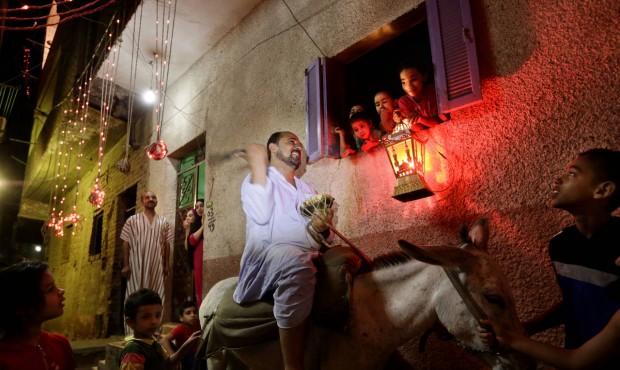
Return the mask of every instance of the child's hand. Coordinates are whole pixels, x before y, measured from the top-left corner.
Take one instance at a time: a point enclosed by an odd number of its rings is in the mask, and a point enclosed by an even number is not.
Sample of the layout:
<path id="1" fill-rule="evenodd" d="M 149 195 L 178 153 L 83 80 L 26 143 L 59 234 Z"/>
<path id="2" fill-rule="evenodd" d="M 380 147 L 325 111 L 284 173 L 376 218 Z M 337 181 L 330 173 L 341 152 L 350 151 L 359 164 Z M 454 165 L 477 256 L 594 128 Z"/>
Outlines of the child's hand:
<path id="1" fill-rule="evenodd" d="M 395 109 L 393 113 L 393 117 L 392 118 L 396 123 L 400 124 L 403 120 L 405 118 L 403 113 L 402 113 L 400 109 Z"/>
<path id="2" fill-rule="evenodd" d="M 481 326 L 477 327 L 481 341 L 487 346 L 489 347 L 493 347 L 497 345 L 497 340 L 493 331 L 491 330 L 485 325 L 485 327 Z"/>
<path id="3" fill-rule="evenodd" d="M 482 341 L 484 343 L 490 347 L 496 346 L 498 344 L 505 347 L 509 347 L 511 342 L 515 339 L 516 334 L 507 329 L 500 324 L 494 321 L 486 319 L 482 319 L 480 322 L 481 326 L 477 327 Z"/>
<path id="4" fill-rule="evenodd" d="M 331 130 L 333 130 L 333 133 L 338 134 L 342 137 L 345 135 L 346 131 L 343 129 L 339 127 L 335 127 Z"/>
<path id="5" fill-rule="evenodd" d="M 184 346 L 186 345 L 193 346 L 194 343 L 198 343 L 202 340 L 201 335 L 201 331 L 195 331 L 197 332 L 193 332 L 192 334 L 188 339 L 183 345 Z"/>

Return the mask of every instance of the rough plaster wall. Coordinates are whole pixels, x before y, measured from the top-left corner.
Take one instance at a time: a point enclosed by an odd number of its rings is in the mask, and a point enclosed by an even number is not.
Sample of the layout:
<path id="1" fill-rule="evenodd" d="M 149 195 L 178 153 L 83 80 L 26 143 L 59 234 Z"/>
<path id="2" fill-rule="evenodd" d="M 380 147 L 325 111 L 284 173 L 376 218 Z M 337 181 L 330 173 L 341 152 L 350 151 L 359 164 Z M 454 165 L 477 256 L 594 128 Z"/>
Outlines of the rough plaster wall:
<path id="1" fill-rule="evenodd" d="M 452 113 L 452 120 L 427 132 L 427 179 L 436 196 L 403 204 L 390 197 L 394 182 L 386 156 L 381 150 L 341 160 L 324 159 L 311 166 L 304 178 L 322 192 L 333 193 L 338 203 L 337 227 L 372 257 L 395 248 L 398 237 L 424 244 L 455 242 L 458 226 L 488 216 L 491 226 L 491 252 L 510 277 L 522 320 L 534 317 L 559 298 L 546 253 L 548 239 L 572 221 L 566 213 L 548 208 L 550 184 L 577 152 L 593 147 L 620 148 L 619 90 L 620 60 L 619 11 L 616 1 L 544 1 L 472 0 L 484 100 L 478 104 Z M 206 131 L 208 163 L 206 194 L 211 194 L 216 214 L 216 229 L 206 235 L 206 261 L 241 255 L 244 241 L 244 219 L 239 200 L 240 183 L 248 170 L 243 161 L 211 162 L 209 158 L 252 142 L 264 143 L 269 134 L 277 130 L 295 131 L 305 142 L 304 82 L 303 71 L 320 53 L 279 0 L 263 2 L 168 91 L 177 108 L 166 108 L 170 118 L 164 127 L 164 139 L 198 126 Z M 332 56 L 417 5 L 409 1 L 374 2 L 370 1 L 288 1 L 289 6 L 326 56 Z M 414 341 L 403 348 L 417 367 L 438 369 L 477 368 L 456 346 L 431 340 L 425 355 L 414 354 Z M 538 337 L 560 345 L 561 331 L 555 330 Z M 162 181 L 160 191 L 174 192 L 171 181 Z M 446 350 L 458 358 L 441 356 Z M 230 275 L 237 273 L 236 266 L 231 266 Z M 171 170 L 166 168 L 165 177 L 171 176 Z"/>

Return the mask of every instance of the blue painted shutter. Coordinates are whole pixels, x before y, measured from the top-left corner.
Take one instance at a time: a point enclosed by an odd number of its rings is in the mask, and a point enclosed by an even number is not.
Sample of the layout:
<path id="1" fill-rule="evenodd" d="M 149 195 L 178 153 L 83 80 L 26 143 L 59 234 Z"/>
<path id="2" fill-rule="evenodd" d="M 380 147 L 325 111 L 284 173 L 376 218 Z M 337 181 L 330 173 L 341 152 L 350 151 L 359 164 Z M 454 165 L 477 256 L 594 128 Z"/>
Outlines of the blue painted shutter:
<path id="1" fill-rule="evenodd" d="M 338 126 L 339 117 L 343 114 L 344 81 L 343 81 L 344 73 L 340 64 L 328 58 L 319 58 L 306 69 L 306 115 L 307 119 L 306 130 L 307 143 L 306 148 L 309 158 L 309 163 L 313 163 L 324 157 L 339 158 L 339 145 L 337 139 L 337 135 L 332 132 L 332 128 Z"/>
<path id="2" fill-rule="evenodd" d="M 433 60 L 439 113 L 445 113 L 471 104 L 481 100 L 480 81 L 471 13 L 468 0 L 427 0 L 426 5 L 432 56 Z"/>

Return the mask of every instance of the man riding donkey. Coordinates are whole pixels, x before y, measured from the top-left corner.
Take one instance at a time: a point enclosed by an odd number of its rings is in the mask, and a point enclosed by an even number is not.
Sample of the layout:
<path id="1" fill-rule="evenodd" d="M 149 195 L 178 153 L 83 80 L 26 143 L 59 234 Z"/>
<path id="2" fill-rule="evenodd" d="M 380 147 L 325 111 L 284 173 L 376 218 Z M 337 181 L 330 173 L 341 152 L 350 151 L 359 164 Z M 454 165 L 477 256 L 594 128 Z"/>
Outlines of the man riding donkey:
<path id="1" fill-rule="evenodd" d="M 324 214 L 314 213 L 310 222 L 301 214 L 299 207 L 304 201 L 316 195 L 316 191 L 312 187 L 295 176 L 295 172 L 306 158 L 301 143 L 296 135 L 290 132 L 276 132 L 268 139 L 267 147 L 257 144 L 248 145 L 244 150 L 236 155 L 248 161 L 251 171 L 244 181 L 241 189 L 243 209 L 247 217 L 245 249 L 242 256 L 239 282 L 233 296 L 235 301 L 240 304 L 256 301 L 273 295 L 274 306 L 273 311 L 278 328 L 285 370 L 303 370 L 304 342 L 308 321 L 313 304 L 317 269 L 314 262 L 320 257 L 320 235 L 327 239 L 331 238 L 330 225 L 333 213 L 330 209 Z"/>

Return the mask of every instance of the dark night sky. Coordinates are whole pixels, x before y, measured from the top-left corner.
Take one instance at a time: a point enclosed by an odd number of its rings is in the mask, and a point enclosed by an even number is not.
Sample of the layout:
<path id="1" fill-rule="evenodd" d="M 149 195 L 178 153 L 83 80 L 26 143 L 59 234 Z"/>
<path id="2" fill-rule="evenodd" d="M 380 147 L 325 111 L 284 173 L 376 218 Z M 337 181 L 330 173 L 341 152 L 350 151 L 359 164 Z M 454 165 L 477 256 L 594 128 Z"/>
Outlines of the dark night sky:
<path id="1" fill-rule="evenodd" d="M 0 264 L 6 263 L 7 252 L 10 246 L 15 246 L 13 232 L 17 218 L 21 193 L 21 184 L 24 174 L 28 151 L 28 145 L 22 142 L 29 142 L 33 118 L 33 111 L 42 56 L 42 44 L 44 40 L 45 29 L 37 30 L 1 30 L 0 59 L 0 84 L 12 86 L 20 88 L 16 101 L 10 114 L 7 118 L 7 125 L 5 134 L 0 143 L 0 179 L 3 183 L 0 187 Z M 24 77 L 24 47 L 30 50 L 29 77 Z M 28 230 L 28 232 L 15 235 L 16 239 L 25 241 L 27 234 L 36 237 L 40 235 L 39 230 Z M 24 1 L 9 1 L 9 9 L 20 7 Z M 30 1 L 28 4 L 45 3 L 48 1 Z M 12 27 L 15 23 L 0 23 L 0 25 Z M 26 89 L 29 85 L 31 92 L 30 96 L 26 96 Z M 39 16 L 36 11 L 32 11 L 28 16 Z M 23 26 L 24 22 L 20 22 L 18 26 Z M 1 7 L 7 6 L 4 2 Z"/>

